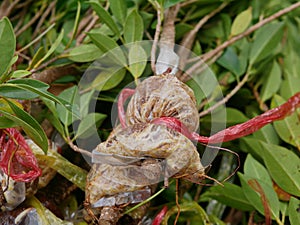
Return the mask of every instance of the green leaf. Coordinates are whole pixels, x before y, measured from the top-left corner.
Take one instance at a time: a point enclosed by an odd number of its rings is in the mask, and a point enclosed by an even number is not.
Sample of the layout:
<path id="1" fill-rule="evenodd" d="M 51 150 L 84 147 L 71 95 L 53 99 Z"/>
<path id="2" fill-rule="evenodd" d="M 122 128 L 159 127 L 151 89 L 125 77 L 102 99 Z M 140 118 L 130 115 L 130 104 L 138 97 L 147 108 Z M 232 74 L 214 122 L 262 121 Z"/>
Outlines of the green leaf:
<path id="1" fill-rule="evenodd" d="M 299 170 L 300 166 L 300 161 L 298 156 L 291 151 L 283 147 L 276 145 L 260 142 L 260 143 L 263 148 L 262 154 L 263 154 L 264 161 L 269 172 L 270 172 L 271 176 L 279 187 L 280 187 L 285 191 L 296 196 L 300 196 L 300 174 Z"/>
<path id="2" fill-rule="evenodd" d="M 272 124 L 268 124 L 260 129 L 254 133 L 253 132 L 253 137 L 257 138 L 258 139 L 268 143 L 279 144 L 280 140 Z"/>
<path id="3" fill-rule="evenodd" d="M 45 54 L 43 58 L 42 58 L 35 64 L 33 68 L 36 68 L 50 56 L 58 47 L 61 43 L 62 40 L 64 36 L 64 30 L 62 30 L 55 41 L 54 42 L 51 46 L 47 53 Z"/>
<path id="4" fill-rule="evenodd" d="M 31 74 L 32 73 L 26 70 L 17 70 L 15 71 L 14 71 L 11 77 L 12 78 L 21 78 L 27 76 Z"/>
<path id="5" fill-rule="evenodd" d="M 113 0 L 109 0 L 109 5 L 111 10 L 113 14 L 117 19 L 120 23 L 121 24 L 123 25 L 125 21 L 127 13 L 127 9 L 126 2 L 125 0 L 117 0 L 119 1 Z"/>
<path id="6" fill-rule="evenodd" d="M 58 153 L 52 150 L 49 150 L 48 155 L 41 155 L 38 150 L 36 146 L 32 145 L 29 147 L 31 147 L 34 153 L 38 160 L 42 160 L 46 165 L 55 170 L 71 182 L 78 186 L 80 189 L 84 191 L 86 183 L 87 171 L 86 171 L 70 162 Z"/>
<path id="7" fill-rule="evenodd" d="M 137 44 L 132 44 L 134 45 L 130 46 L 129 53 L 128 58 L 129 56 L 129 70 L 135 79 L 139 78 L 143 73 L 144 69 L 145 70 L 147 63 L 147 55 L 145 51 L 141 46 Z"/>
<path id="8" fill-rule="evenodd" d="M 91 0 L 93 1 L 89 1 L 89 3 L 102 21 L 103 21 L 119 38 L 120 34 L 119 30 L 116 24 L 111 16 L 96 0 Z"/>
<path id="9" fill-rule="evenodd" d="M 300 215 L 299 210 L 300 204 L 300 200 L 293 197 L 291 197 L 289 204 L 288 211 L 290 224 L 293 225 L 298 225 L 300 220 Z"/>
<path id="10" fill-rule="evenodd" d="M 266 168 L 257 161 L 249 154 L 248 153 L 244 166 L 244 171 L 245 175 L 247 175 L 259 180 L 264 180 L 264 181 L 267 185 L 272 186 L 272 181 L 270 176 Z"/>
<path id="11" fill-rule="evenodd" d="M 219 64 L 230 71 L 231 72 L 235 74 L 236 76 L 239 75 L 240 70 L 240 66 L 239 59 L 237 55 L 233 49 L 232 47 L 228 47 L 225 51 L 223 55 L 218 59 L 217 63 Z"/>
<path id="12" fill-rule="evenodd" d="M 107 115 L 99 113 L 91 113 L 84 117 L 82 121 L 80 121 L 78 128 L 76 132 L 75 138 L 86 138 L 93 134 L 97 132 L 96 126 L 97 127 L 101 125 L 101 124 L 107 116 Z"/>
<path id="13" fill-rule="evenodd" d="M 71 50 L 68 54 L 68 58 L 73 61 L 76 62 L 90 62 L 100 58 L 103 54 L 103 53 L 98 47 L 93 44 L 82 44 L 72 49 Z"/>
<path id="14" fill-rule="evenodd" d="M 277 133 L 280 137 L 283 140 L 288 143 L 297 147 L 300 149 L 300 119 L 297 113 L 293 113 L 293 114 L 289 116 L 282 120 L 274 122 L 274 127 Z M 275 95 L 272 100 L 271 104 L 272 108 L 276 107 L 286 102 L 285 101 L 281 96 Z"/>
<path id="15" fill-rule="evenodd" d="M 99 73 L 93 82 L 91 86 L 95 89 L 99 91 L 104 91 L 109 90 L 117 86 L 123 79 L 126 73 L 126 69 L 120 69 L 116 71 L 114 68 L 112 68 L 105 71 L 105 70 Z"/>
<path id="16" fill-rule="evenodd" d="M 0 95 L 4 97 L 10 98 L 21 99 L 30 99 L 35 98 L 39 96 L 40 95 L 32 91 L 31 90 L 33 89 L 40 92 L 46 92 L 49 87 L 50 86 L 40 81 L 32 79 L 13 79 L 15 80 L 11 80 L 6 83 L 1 85 L 0 88 Z"/>
<path id="17" fill-rule="evenodd" d="M 44 47 L 40 47 L 36 52 L 33 57 L 27 69 L 28 71 L 32 69 L 33 69 L 33 68 L 39 60 L 41 60 L 46 53 L 45 54 L 45 49 Z"/>
<path id="18" fill-rule="evenodd" d="M 273 219 L 277 218 L 278 220 L 279 216 L 279 201 L 277 196 L 272 186 L 266 183 L 262 180 L 259 180 L 252 177 L 248 175 L 244 175 L 240 173 L 238 173 L 242 186 L 242 187 L 244 194 L 248 200 L 256 209 L 258 211 L 263 215 L 265 214 L 264 211 L 264 206 L 262 201 L 263 199 L 260 193 L 254 190 L 255 188 L 250 185 L 252 183 L 257 182 L 260 186 L 266 198 L 267 202 L 267 204 L 270 208 L 271 212 L 271 216 Z"/>
<path id="19" fill-rule="evenodd" d="M 246 30 L 250 24 L 252 20 L 252 7 L 247 8 L 249 9 L 243 11 L 237 15 L 237 16 L 234 20 L 231 29 L 231 35 L 234 36 L 239 34 Z"/>
<path id="20" fill-rule="evenodd" d="M 2 80 L 1 76 L 5 74 L 8 70 L 10 66 L 10 64 L 13 58 L 16 46 L 16 41 L 15 36 L 12 25 L 7 17 L 5 17 L 0 20 L 0 66 L 0 80 Z"/>
<path id="21" fill-rule="evenodd" d="M 234 184 L 229 183 L 225 183 L 223 187 L 221 186 L 214 186 L 208 189 L 205 193 L 201 195 L 201 198 L 205 198 L 207 197 L 212 198 L 226 205 L 237 209 L 246 211 L 250 211 L 254 210 L 253 206 L 251 205 L 245 196 L 242 190 L 242 188 Z"/>
<path id="22" fill-rule="evenodd" d="M 10 128 L 12 127 L 16 127 L 17 125 L 14 121 L 7 118 L 3 116 L 1 116 L 0 119 L 0 129 Z M 0 110 L 1 112 L 1 108 Z"/>
<path id="23" fill-rule="evenodd" d="M 46 153 L 48 149 L 48 139 L 43 129 L 37 121 L 29 114 L 28 113 L 21 109 L 11 101 L 10 101 L 6 99 L 6 100 L 14 114 L 12 114 L 9 112 L 0 109 L 0 114 L 1 112 L 2 116 L 7 118 L 12 121 L 17 125 L 22 127 L 22 128 L 29 137 Z"/>
<path id="24" fill-rule="evenodd" d="M 126 43 L 128 43 L 142 40 L 143 36 L 144 28 L 143 20 L 136 9 L 134 9 L 128 16 L 125 23 L 124 28 L 124 38 Z"/>
<path id="25" fill-rule="evenodd" d="M 88 35 L 96 46 L 104 53 L 109 52 L 104 56 L 106 57 L 111 61 L 115 63 L 116 65 L 125 66 L 127 65 L 125 56 L 122 50 L 116 42 L 111 38 L 107 36 L 100 33 L 88 33 Z"/>
<path id="26" fill-rule="evenodd" d="M 263 59 L 272 53 L 274 49 L 280 41 L 283 34 L 283 30 L 284 24 L 283 22 L 279 22 L 275 23 L 271 23 L 266 25 L 261 29 L 259 29 L 256 33 L 255 38 L 250 51 L 250 64 L 254 65 L 253 64 Z"/>
<path id="27" fill-rule="evenodd" d="M 282 83 L 280 90 L 280 94 L 281 94 L 283 98 L 287 99 L 294 95 L 295 94 L 300 91 L 300 78 L 291 76 L 289 75 Z"/>
<path id="28" fill-rule="evenodd" d="M 72 105 L 75 110 L 79 112 L 79 108 L 78 103 L 79 99 L 78 88 L 77 86 L 74 86 L 67 89 L 66 89 L 62 92 L 59 95 L 60 98 L 68 102 L 67 104 Z M 80 118 L 76 117 L 73 117 L 71 112 L 64 107 L 63 105 L 59 104 L 56 107 L 56 108 L 58 115 L 59 118 L 64 125 L 68 126 L 73 122 L 78 119 Z"/>
<path id="29" fill-rule="evenodd" d="M 261 101 L 264 102 L 269 99 L 279 90 L 281 83 L 281 69 L 278 63 L 274 60 L 271 70 L 270 70 L 265 78 L 265 82 L 263 82 L 262 89 L 260 93 Z"/>
<path id="30" fill-rule="evenodd" d="M 240 139 L 240 146 L 242 150 L 248 153 L 249 153 L 255 157 L 258 161 L 263 162 L 262 153 L 261 155 L 262 148 L 260 144 L 259 143 L 259 139 L 254 138 L 250 136 L 246 137 L 244 137 Z"/>

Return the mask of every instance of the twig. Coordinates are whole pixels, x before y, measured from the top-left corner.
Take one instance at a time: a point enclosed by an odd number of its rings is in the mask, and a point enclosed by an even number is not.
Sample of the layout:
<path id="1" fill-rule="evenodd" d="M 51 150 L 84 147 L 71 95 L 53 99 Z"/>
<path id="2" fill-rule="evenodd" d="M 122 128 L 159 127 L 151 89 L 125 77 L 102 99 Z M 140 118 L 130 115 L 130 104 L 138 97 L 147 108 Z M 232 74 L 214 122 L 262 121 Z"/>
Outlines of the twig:
<path id="1" fill-rule="evenodd" d="M 231 38 L 223 43 L 213 50 L 209 51 L 208 53 L 204 54 L 200 57 L 201 60 L 199 60 L 199 57 L 194 58 L 196 59 L 195 60 L 199 61 L 186 71 L 187 77 L 189 73 L 190 74 L 205 62 L 215 55 L 216 54 L 222 51 L 229 46 L 239 40 L 247 36 L 256 30 L 260 28 L 266 24 L 291 11 L 299 7 L 300 7 L 300 2 L 296 2 L 288 7 L 283 9 L 272 15 L 260 21 L 246 30 L 246 31 Z"/>
<path id="2" fill-rule="evenodd" d="M 157 12 L 157 23 L 154 37 L 153 44 L 151 50 L 151 68 L 153 72 L 154 74 L 156 70 L 155 62 L 156 60 L 156 55 L 157 45 L 161 30 L 162 19 L 161 16 L 161 8 L 159 4 L 158 3 L 155 5 Z"/>
<path id="3" fill-rule="evenodd" d="M 26 24 L 19 30 L 18 29 L 15 33 L 16 37 L 17 37 L 30 27 L 31 25 L 39 19 L 43 12 L 46 6 L 46 4 L 43 4 L 40 9 L 30 21 Z"/>
<path id="4" fill-rule="evenodd" d="M 236 85 L 234 89 L 230 90 L 232 91 L 226 95 L 222 100 L 218 102 L 214 105 L 203 111 L 199 113 L 199 117 L 204 117 L 202 116 L 206 115 L 220 106 L 224 104 L 235 94 L 236 94 L 239 89 L 246 83 L 250 75 L 250 72 L 247 72 L 243 79 L 242 78 L 241 82 Z"/>
<path id="5" fill-rule="evenodd" d="M 193 3 L 197 2 L 199 0 L 187 0 L 189 1 L 185 1 L 181 3 L 180 2 L 180 7 L 184 7 Z"/>
<path id="6" fill-rule="evenodd" d="M 175 48 L 174 47 L 175 41 L 175 22 L 180 6 L 179 4 L 176 5 L 170 8 L 166 11 L 165 16 L 163 27 L 160 38 L 160 42 L 161 42 L 165 45 L 166 45 L 171 49 Z"/>
<path id="7" fill-rule="evenodd" d="M 49 15 L 52 10 L 52 8 L 54 8 L 56 4 L 56 1 L 54 1 L 50 3 L 46 10 L 41 17 L 41 18 L 38 23 L 32 36 L 32 38 L 36 37 L 39 32 L 40 32 L 40 28 L 48 15 Z"/>
<path id="8" fill-rule="evenodd" d="M 184 66 L 186 63 L 187 59 L 189 56 L 189 51 L 186 51 L 186 49 L 191 49 L 193 44 L 196 37 L 196 35 L 201 28 L 207 21 L 218 13 L 228 5 L 230 3 L 225 1 L 219 7 L 212 11 L 201 19 L 191 31 L 187 33 L 187 34 L 183 39 L 180 45 L 184 47 L 182 49 L 181 47 L 178 53 L 180 55 L 180 59 L 179 68 L 184 68 Z M 181 76 L 183 71 L 180 71 L 177 75 L 180 79 L 180 80 L 184 81 L 187 79 L 188 75 L 188 73 L 184 73 L 183 76 Z"/>
<path id="9" fill-rule="evenodd" d="M 87 34 L 87 32 L 88 32 L 94 27 L 96 23 L 99 18 L 97 15 L 95 15 L 91 14 L 93 15 L 86 17 L 88 18 L 81 20 L 85 22 L 84 23 L 80 23 L 78 30 L 78 34 L 80 34 L 77 39 L 76 44 L 76 46 L 80 45 L 83 41 Z M 79 31 L 84 28 L 85 27 L 84 32 Z M 87 23 L 85 24 L 88 26 L 83 26 L 84 24 Z M 82 26 L 81 28 L 82 25 L 83 27 Z"/>
<path id="10" fill-rule="evenodd" d="M 91 157 L 92 157 L 92 153 L 86 150 L 80 148 L 74 144 L 73 143 L 71 140 L 68 140 L 68 145 L 75 151 L 88 156 Z"/>
<path id="11" fill-rule="evenodd" d="M 20 0 L 11 1 L 9 0 L 5 0 L 1 3 L 0 8 L 0 19 L 5 16 L 9 16 L 12 11 L 17 4 L 18 4 Z"/>

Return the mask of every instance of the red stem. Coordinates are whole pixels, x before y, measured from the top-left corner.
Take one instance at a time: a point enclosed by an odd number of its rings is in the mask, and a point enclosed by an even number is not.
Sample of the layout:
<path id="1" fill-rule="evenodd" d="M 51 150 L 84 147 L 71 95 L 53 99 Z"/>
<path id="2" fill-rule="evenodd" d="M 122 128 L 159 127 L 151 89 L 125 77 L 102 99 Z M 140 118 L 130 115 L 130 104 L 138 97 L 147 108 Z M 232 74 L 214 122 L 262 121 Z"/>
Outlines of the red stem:
<path id="1" fill-rule="evenodd" d="M 135 93 L 135 91 L 134 89 L 130 89 L 126 88 L 122 90 L 119 96 L 118 103 L 118 114 L 120 122 L 123 128 L 127 127 L 126 126 L 126 116 L 124 108 L 124 104 L 127 99 Z"/>
<path id="2" fill-rule="evenodd" d="M 152 223 L 152 225 L 160 225 L 164 217 L 168 210 L 168 207 L 166 206 L 165 205 L 162 209 L 156 216 Z"/>

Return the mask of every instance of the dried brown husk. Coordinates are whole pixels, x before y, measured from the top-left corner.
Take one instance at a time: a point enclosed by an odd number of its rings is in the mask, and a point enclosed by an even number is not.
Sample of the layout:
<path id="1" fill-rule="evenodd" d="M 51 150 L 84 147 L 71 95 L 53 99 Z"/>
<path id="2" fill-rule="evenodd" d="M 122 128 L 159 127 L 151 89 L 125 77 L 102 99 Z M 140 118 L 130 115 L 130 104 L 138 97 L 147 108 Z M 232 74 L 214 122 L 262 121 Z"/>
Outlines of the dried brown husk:
<path id="1" fill-rule="evenodd" d="M 155 118 L 166 117 L 174 117 L 180 120 L 191 132 L 197 130 L 199 125 L 199 120 L 198 111 L 196 107 L 196 100 L 193 91 L 186 85 L 180 81 L 175 76 L 168 74 L 164 75 L 152 76 L 141 82 L 137 87 L 135 93 L 132 97 L 128 105 L 126 115 L 126 121 L 128 125 L 139 123 L 146 123 Z"/>
<path id="2" fill-rule="evenodd" d="M 135 124 L 123 129 L 119 126 L 107 140 L 97 146 L 96 151 L 117 156 L 127 156 L 141 158 L 146 158 L 143 162 L 132 165 L 119 166 L 104 164 L 94 164 L 88 176 L 88 180 L 86 190 L 87 201 L 91 204 L 93 204 L 103 197 L 108 195 L 112 196 L 118 193 L 125 192 L 129 192 L 141 189 L 149 185 L 157 183 L 165 178 L 171 177 L 188 179 L 196 182 L 200 181 L 204 172 L 204 168 L 201 163 L 199 155 L 196 148 L 190 140 L 180 133 L 173 130 L 163 125 L 148 124 Z"/>

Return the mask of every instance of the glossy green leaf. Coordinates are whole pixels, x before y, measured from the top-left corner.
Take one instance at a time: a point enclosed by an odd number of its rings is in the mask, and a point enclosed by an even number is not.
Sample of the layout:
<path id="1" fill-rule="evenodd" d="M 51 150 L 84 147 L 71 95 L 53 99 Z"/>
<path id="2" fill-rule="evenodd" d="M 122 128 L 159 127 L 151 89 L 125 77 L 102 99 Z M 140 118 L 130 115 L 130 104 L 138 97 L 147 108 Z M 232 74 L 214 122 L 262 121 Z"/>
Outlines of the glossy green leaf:
<path id="1" fill-rule="evenodd" d="M 233 22 L 231 29 L 231 35 L 234 36 L 239 34 L 246 30 L 250 24 L 252 20 L 252 7 L 249 7 L 249 8 L 243 11 L 237 15 Z"/>
<path id="2" fill-rule="evenodd" d="M 120 23 L 121 24 L 123 25 L 125 21 L 127 13 L 127 8 L 126 1 L 124 0 L 117 0 L 119 1 L 113 0 L 109 0 L 109 5 L 111 10 L 113 14 L 117 19 Z"/>
<path id="3" fill-rule="evenodd" d="M 32 73 L 26 70 L 17 70 L 15 71 L 14 71 L 11 77 L 14 78 L 22 78 L 31 74 Z"/>
<path id="4" fill-rule="evenodd" d="M 268 124 L 260 129 L 254 133 L 253 132 L 253 137 L 257 138 L 258 139 L 268 143 L 279 144 L 280 140 L 272 124 Z"/>
<path id="5" fill-rule="evenodd" d="M 224 67 L 224 68 L 228 69 L 228 70 L 236 75 L 238 75 L 240 70 L 240 66 L 239 59 L 237 55 L 233 49 L 234 48 L 230 47 L 228 48 L 227 48 L 222 56 L 218 59 L 217 63 Z"/>
<path id="6" fill-rule="evenodd" d="M 266 57 L 271 54 L 274 49 L 278 44 L 280 41 L 283 34 L 283 30 L 284 24 L 283 22 L 278 22 L 276 23 L 271 23 L 266 25 L 261 29 L 259 29 L 256 33 L 255 38 L 250 51 L 250 64 L 254 64 L 254 63 L 258 62 Z"/>
<path id="7" fill-rule="evenodd" d="M 203 208 L 200 205 L 193 201 L 188 201 L 190 202 L 184 202 L 180 204 L 180 212 L 187 212 L 192 213 L 191 215 L 195 215 L 195 217 L 191 218 L 191 216 L 190 217 L 190 218 L 197 222 L 198 225 L 203 225 L 208 224 L 210 223 L 209 218 L 207 214 Z M 163 225 L 167 225 L 170 217 L 175 214 L 176 215 L 178 211 L 178 207 L 176 205 L 174 206 L 168 210 L 163 219 L 162 224 Z"/>
<path id="8" fill-rule="evenodd" d="M 17 125 L 22 127 L 22 128 L 26 134 L 28 136 L 46 153 L 48 149 L 48 139 L 43 129 L 37 121 L 29 114 L 20 108 L 11 101 L 10 101 L 6 99 L 7 102 L 13 112 L 13 115 L 9 112 L 0 109 L 0 114 L 1 112 L 2 116 L 7 118 L 12 121 Z"/>
<path id="9" fill-rule="evenodd" d="M 54 53 L 54 52 L 58 47 L 61 43 L 64 36 L 64 30 L 62 30 L 55 41 L 53 42 L 55 43 L 52 43 L 50 48 L 44 56 L 44 57 L 39 60 L 34 66 L 33 68 L 36 68 L 43 62 L 52 54 Z"/>
<path id="10" fill-rule="evenodd" d="M 263 149 L 262 153 L 263 155 L 264 161 L 269 172 L 270 172 L 271 176 L 279 187 L 281 187 L 285 191 L 296 196 L 300 196 L 300 174 L 299 170 L 300 166 L 300 162 L 299 157 L 290 150 L 280 146 L 261 142 Z"/>
<path id="11" fill-rule="evenodd" d="M 109 37 L 100 33 L 89 33 L 88 35 L 96 46 L 104 53 L 108 52 L 105 56 L 107 59 L 111 61 L 117 65 L 121 66 L 125 66 L 127 65 L 125 56 L 122 50 L 116 42 L 116 41 Z"/>
<path id="12" fill-rule="evenodd" d="M 33 69 L 33 68 L 39 60 L 41 60 L 45 54 L 46 54 L 45 49 L 44 47 L 40 47 L 36 52 L 33 57 L 29 64 L 29 66 L 27 68 L 28 71 L 32 69 Z"/>
<path id="13" fill-rule="evenodd" d="M 68 58 L 73 61 L 76 62 L 90 62 L 100 58 L 103 54 L 103 52 L 96 46 L 92 44 L 82 44 L 72 49 L 71 50 L 68 54 Z"/>
<path id="14" fill-rule="evenodd" d="M 3 17 L 0 21 L 0 66 L 0 77 L 5 74 L 8 70 L 10 66 L 11 61 L 13 58 L 16 46 L 16 41 L 15 36 L 12 25 L 7 17 Z"/>
<path id="15" fill-rule="evenodd" d="M 274 61 L 271 69 L 268 73 L 266 77 L 265 82 L 263 82 L 261 91 L 260 93 L 261 101 L 264 102 L 269 99 L 279 90 L 281 83 L 281 69 L 279 65 L 276 61 Z"/>
<path id="16" fill-rule="evenodd" d="M 296 112 L 282 120 L 274 122 L 274 127 L 277 133 L 280 137 L 280 138 L 286 142 L 299 148 L 300 150 L 300 119 Z M 286 102 L 285 101 L 282 97 L 281 97 L 277 95 L 275 95 L 271 103 L 272 108 L 276 107 Z"/>
<path id="17" fill-rule="evenodd" d="M 264 203 L 263 205 L 261 193 L 258 192 L 254 190 L 256 188 L 251 187 L 250 183 L 254 182 L 258 182 L 258 183 L 262 189 L 265 196 L 267 200 L 267 204 L 270 208 L 271 214 L 272 219 L 279 218 L 279 201 L 277 196 L 272 186 L 264 182 L 264 180 L 259 180 L 252 177 L 248 175 L 244 175 L 240 173 L 239 172 L 239 176 L 244 194 L 248 200 L 255 208 L 258 211 L 263 215 L 265 214 Z"/>
<path id="18" fill-rule="evenodd" d="M 126 19 L 126 21 L 124 27 L 124 38 L 126 43 L 128 43 L 137 41 L 141 41 L 143 37 L 144 27 L 143 20 L 141 16 L 139 14 L 137 10 L 133 10 L 128 16 Z"/>
<path id="19" fill-rule="evenodd" d="M 267 185 L 272 186 L 272 181 L 270 176 L 268 172 L 264 166 L 262 165 L 249 154 L 248 154 L 244 164 L 244 171 L 245 175 L 247 175 L 259 180 L 264 180 L 264 181 Z"/>
<path id="20" fill-rule="evenodd" d="M 259 139 L 248 136 L 249 137 L 244 137 L 240 139 L 240 148 L 244 151 L 248 153 L 249 153 L 255 157 L 258 161 L 263 162 L 263 158 L 261 153 L 262 149 L 261 145 L 259 143 Z"/>
<path id="21" fill-rule="evenodd" d="M 107 115 L 99 113 L 90 113 L 81 120 L 83 121 L 80 121 L 78 128 L 76 132 L 76 138 L 86 138 L 93 134 L 97 132 L 97 127 L 101 125 L 101 124 L 107 116 Z"/>
<path id="22" fill-rule="evenodd" d="M 204 192 L 201 196 L 201 198 L 205 198 L 208 197 L 216 200 L 231 207 L 241 210 L 246 211 L 250 211 L 254 210 L 253 206 L 251 205 L 245 196 L 242 190 L 242 188 L 234 184 L 228 183 L 224 183 L 224 186 L 215 186 L 211 187 L 208 191 Z"/>
<path id="23" fill-rule="evenodd" d="M 144 69 L 145 70 L 147 63 L 147 55 L 145 51 L 141 46 L 137 44 L 132 44 L 134 45 L 130 46 L 128 57 L 129 57 L 129 70 L 135 79 L 139 78 L 143 73 Z"/>
<path id="24" fill-rule="evenodd" d="M 89 3 L 102 21 L 119 37 L 120 36 L 120 32 L 116 24 L 110 14 L 101 6 L 97 0 L 91 0 L 93 1 L 89 1 Z"/>
<path id="25" fill-rule="evenodd" d="M 79 108 L 78 103 L 79 99 L 78 88 L 77 86 L 73 86 L 73 87 L 66 89 L 62 92 L 60 93 L 58 97 L 59 97 L 69 103 L 66 104 L 72 105 L 79 113 Z M 58 115 L 59 119 L 61 120 L 64 125 L 68 126 L 73 122 L 78 119 L 80 118 L 76 117 L 73 117 L 71 112 L 64 107 L 63 105 L 59 104 L 57 104 L 56 108 Z"/>
<path id="26" fill-rule="evenodd" d="M 290 224 L 293 225 L 298 225 L 300 220 L 300 215 L 299 211 L 300 205 L 300 200 L 293 197 L 291 197 L 289 204 L 288 211 Z"/>
<path id="27" fill-rule="evenodd" d="M 85 190 L 86 183 L 87 171 L 86 171 L 70 162 L 62 156 L 56 152 L 50 150 L 48 155 L 42 155 L 36 154 L 37 159 L 41 159 L 46 165 L 55 170 L 71 182 L 78 186 L 81 190 Z"/>
<path id="28" fill-rule="evenodd" d="M 18 124 L 14 122 L 14 121 L 2 116 L 0 118 L 0 129 L 10 128 L 12 127 L 16 127 L 17 125 Z M 1 108 L 0 110 L 1 112 Z"/>
<path id="29" fill-rule="evenodd" d="M 109 90 L 117 86 L 123 79 L 126 73 L 126 69 L 123 69 L 125 68 L 117 70 L 117 71 L 113 69 L 105 71 L 102 71 L 102 72 L 98 74 L 94 81 L 93 81 L 91 86 L 95 89 L 99 91 L 104 91 Z"/>
<path id="30" fill-rule="evenodd" d="M 286 79 L 283 81 L 280 89 L 280 93 L 283 98 L 287 99 L 289 98 L 298 92 L 300 92 L 300 78 L 296 77 L 295 77 L 288 75 Z"/>

